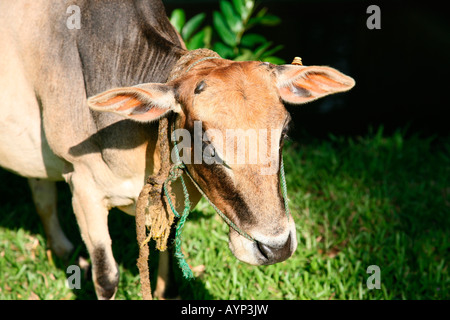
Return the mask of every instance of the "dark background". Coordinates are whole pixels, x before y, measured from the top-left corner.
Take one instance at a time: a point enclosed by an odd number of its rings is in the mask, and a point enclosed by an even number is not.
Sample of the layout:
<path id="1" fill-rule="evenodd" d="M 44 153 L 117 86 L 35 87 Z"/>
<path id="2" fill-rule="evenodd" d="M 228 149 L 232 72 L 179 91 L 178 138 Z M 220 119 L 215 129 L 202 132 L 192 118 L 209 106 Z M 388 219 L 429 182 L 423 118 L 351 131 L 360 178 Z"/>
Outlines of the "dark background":
<path id="1" fill-rule="evenodd" d="M 337 134 L 363 134 L 382 125 L 386 134 L 400 128 L 407 128 L 407 134 L 416 133 L 423 135 L 446 135 L 450 133 L 447 110 L 450 106 L 448 74 L 450 70 L 450 21 L 448 11 L 443 9 L 442 2 L 426 1 L 336 1 L 270 0 L 260 2 L 260 7 L 267 7 L 269 13 L 279 16 L 283 20 L 280 25 L 273 27 L 261 27 L 250 30 L 264 36 L 275 44 L 283 44 L 285 49 L 275 54 L 290 63 L 295 56 L 301 56 L 305 65 L 329 65 L 353 77 L 357 84 L 350 92 L 332 96 L 301 106 L 287 106 L 294 120 L 294 133 L 307 132 L 315 136 L 326 136 L 330 133 Z M 219 10 L 219 0 L 163 0 L 169 17 L 174 8 L 184 8 L 188 19 L 200 12 L 207 12 L 209 19 L 213 10 Z M 369 30 L 365 24 L 370 14 L 366 13 L 368 5 L 377 4 L 381 10 L 381 30 Z"/>

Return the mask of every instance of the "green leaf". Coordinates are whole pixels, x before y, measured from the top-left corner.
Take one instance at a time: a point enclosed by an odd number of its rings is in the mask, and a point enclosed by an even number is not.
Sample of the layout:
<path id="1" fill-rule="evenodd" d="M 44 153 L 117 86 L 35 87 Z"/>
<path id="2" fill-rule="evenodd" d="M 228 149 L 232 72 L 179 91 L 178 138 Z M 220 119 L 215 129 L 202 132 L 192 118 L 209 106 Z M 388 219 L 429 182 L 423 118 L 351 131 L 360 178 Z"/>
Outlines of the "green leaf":
<path id="1" fill-rule="evenodd" d="M 204 40 L 205 36 L 205 30 L 202 30 L 194 35 L 187 43 L 186 46 L 188 50 L 193 50 L 197 49 L 202 48 L 205 46 Z"/>
<path id="2" fill-rule="evenodd" d="M 175 9 L 172 13 L 170 19 L 171 24 L 172 24 L 179 33 L 181 33 L 182 28 L 185 22 L 185 13 L 183 9 Z"/>
<path id="3" fill-rule="evenodd" d="M 188 50 L 193 50 L 201 48 L 210 48 L 211 46 L 212 30 L 211 26 L 206 26 L 199 32 L 193 35 L 191 39 L 187 42 L 186 46 L 187 46 Z"/>
<path id="4" fill-rule="evenodd" d="M 193 34 L 200 26 L 203 22 L 206 17 L 206 13 L 201 13 L 196 15 L 188 21 L 186 23 L 183 28 L 181 33 L 182 37 L 185 41 L 189 39 Z"/>
<path id="5" fill-rule="evenodd" d="M 221 57 L 226 59 L 234 56 L 234 52 L 232 48 L 221 42 L 216 42 L 213 47 L 213 50 L 218 53 Z"/>
<path id="6" fill-rule="evenodd" d="M 240 16 L 238 16 L 230 2 L 222 0 L 220 3 L 220 5 L 222 12 L 223 13 L 227 23 L 230 28 L 234 33 L 238 33 L 242 31 L 243 27 L 243 24 L 240 18 Z"/>
<path id="7" fill-rule="evenodd" d="M 245 61 L 254 60 L 254 55 L 252 51 L 248 49 L 242 49 L 242 54 L 233 59 L 236 61 Z"/>
<path id="8" fill-rule="evenodd" d="M 265 15 L 267 13 L 268 9 L 269 8 L 265 7 L 261 9 L 256 15 L 256 17 L 261 17 Z"/>
<path id="9" fill-rule="evenodd" d="M 254 17 L 250 19 L 249 20 L 247 24 L 246 27 L 247 30 L 259 24 L 263 17 Z"/>
<path id="10" fill-rule="evenodd" d="M 268 14 L 261 17 L 260 24 L 267 26 L 275 26 L 281 23 L 281 19 L 278 17 L 274 15 L 273 15 Z"/>
<path id="11" fill-rule="evenodd" d="M 211 48 L 211 42 L 213 31 L 212 27 L 208 25 L 203 30 L 205 31 L 204 42 L 204 47 L 207 48 Z"/>
<path id="12" fill-rule="evenodd" d="M 264 57 L 271 56 L 277 52 L 283 49 L 284 47 L 283 45 L 279 45 L 263 53 L 262 57 Z"/>
<path id="13" fill-rule="evenodd" d="M 263 8 L 256 16 L 248 20 L 247 29 L 249 29 L 257 25 L 271 26 L 275 26 L 281 23 L 281 19 L 278 17 L 274 15 L 266 14 L 266 8 Z"/>
<path id="14" fill-rule="evenodd" d="M 241 40 L 241 45 L 249 48 L 254 46 L 257 44 L 263 43 L 267 41 L 265 37 L 259 34 L 252 33 L 248 33 L 243 36 Z"/>
<path id="15" fill-rule="evenodd" d="M 255 3 L 254 4 L 254 0 L 242 0 L 244 1 L 243 14 L 242 18 L 244 21 L 246 20 L 252 15 Z"/>
<path id="16" fill-rule="evenodd" d="M 236 47 L 236 36 L 228 28 L 226 24 L 225 20 L 223 16 L 220 12 L 215 11 L 213 14 L 213 22 L 214 26 L 218 33 L 221 39 L 228 45 L 232 47 Z"/>
<path id="17" fill-rule="evenodd" d="M 262 61 L 267 62 L 278 65 L 281 65 L 286 63 L 285 60 L 282 59 L 274 56 L 270 56 L 262 59 Z"/>
<path id="18" fill-rule="evenodd" d="M 262 56 L 265 51 L 272 45 L 272 42 L 267 42 L 259 46 L 255 51 L 255 57 L 258 59 Z"/>
<path id="19" fill-rule="evenodd" d="M 232 0 L 235 10 L 238 12 L 241 17 L 243 16 L 243 12 L 245 9 L 245 5 L 243 0 Z"/>

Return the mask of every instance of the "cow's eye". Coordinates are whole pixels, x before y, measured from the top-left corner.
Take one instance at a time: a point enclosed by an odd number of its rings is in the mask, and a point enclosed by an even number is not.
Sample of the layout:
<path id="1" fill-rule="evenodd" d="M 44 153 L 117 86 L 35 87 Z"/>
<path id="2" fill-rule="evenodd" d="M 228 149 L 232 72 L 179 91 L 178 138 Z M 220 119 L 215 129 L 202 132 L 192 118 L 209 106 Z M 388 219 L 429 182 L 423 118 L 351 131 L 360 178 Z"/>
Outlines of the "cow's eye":
<path id="1" fill-rule="evenodd" d="M 197 94 L 198 94 L 205 90 L 206 86 L 206 85 L 205 81 L 202 81 L 198 83 L 195 89 L 194 93 Z"/>
<path id="2" fill-rule="evenodd" d="M 281 133 L 280 142 L 280 149 L 283 148 L 285 140 L 288 140 L 289 138 L 288 133 L 289 129 L 288 126 L 285 126 L 282 131 Z"/>
<path id="3" fill-rule="evenodd" d="M 210 158 L 214 158 L 216 154 L 215 150 L 213 145 L 205 143 L 203 143 L 203 153 L 204 157 Z"/>
<path id="4" fill-rule="evenodd" d="M 203 142 L 202 147 L 203 145 L 203 159 L 206 164 L 212 164 L 217 163 L 219 159 L 216 153 L 215 149 L 213 145 L 209 143 Z"/>
<path id="5" fill-rule="evenodd" d="M 286 125 L 285 129 L 284 127 L 281 134 L 281 139 L 282 141 L 288 138 L 288 129 Z"/>
<path id="6" fill-rule="evenodd" d="M 211 143 L 203 142 L 202 147 L 203 145 L 203 161 L 207 164 L 220 164 L 228 168 L 229 169 L 233 169 L 225 163 L 225 162 L 216 151 L 214 147 Z"/>

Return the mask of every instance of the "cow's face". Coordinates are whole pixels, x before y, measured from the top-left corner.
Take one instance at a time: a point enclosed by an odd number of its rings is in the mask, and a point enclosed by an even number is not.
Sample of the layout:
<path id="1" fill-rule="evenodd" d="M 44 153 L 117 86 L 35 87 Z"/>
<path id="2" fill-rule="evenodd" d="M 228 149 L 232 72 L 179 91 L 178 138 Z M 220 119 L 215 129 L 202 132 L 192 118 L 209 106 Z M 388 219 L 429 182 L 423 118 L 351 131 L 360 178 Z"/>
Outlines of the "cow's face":
<path id="1" fill-rule="evenodd" d="M 176 79 L 166 84 L 144 84 L 128 88 L 113 89 L 88 100 L 93 110 L 114 112 L 139 121 L 154 121 L 171 110 L 178 114 L 175 135 L 180 139 L 178 145 L 190 175 L 211 200 L 239 229 L 252 237 L 255 241 L 250 240 L 238 233 L 234 228 L 230 228 L 229 241 L 230 249 L 238 259 L 254 265 L 271 264 L 285 260 L 293 254 L 297 246 L 296 231 L 293 219 L 287 215 L 280 187 L 280 164 L 283 141 L 291 118 L 282 103 L 302 104 L 333 93 L 349 90 L 354 84 L 353 80 L 334 69 L 326 67 L 309 67 L 288 65 L 280 66 L 258 62 L 236 62 L 220 59 L 210 59 L 199 63 Z"/>

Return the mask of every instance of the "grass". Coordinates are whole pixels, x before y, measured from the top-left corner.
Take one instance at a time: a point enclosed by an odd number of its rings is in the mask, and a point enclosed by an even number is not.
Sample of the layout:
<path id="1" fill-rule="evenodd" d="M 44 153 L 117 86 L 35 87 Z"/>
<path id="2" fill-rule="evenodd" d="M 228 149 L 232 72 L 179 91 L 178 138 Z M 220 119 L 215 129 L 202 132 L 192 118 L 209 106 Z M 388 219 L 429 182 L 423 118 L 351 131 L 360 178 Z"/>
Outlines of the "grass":
<path id="1" fill-rule="evenodd" d="M 192 282 L 182 280 L 180 273 L 176 274 L 181 297 L 185 299 L 450 299 L 448 268 L 450 244 L 450 138 L 424 138 L 417 135 L 408 136 L 400 130 L 388 136 L 379 130 L 360 137 L 341 137 L 331 136 L 327 139 L 302 139 L 288 143 L 284 154 L 291 211 L 297 224 L 298 249 L 289 260 L 275 265 L 256 267 L 247 265 L 236 260 L 228 248 L 227 235 L 228 227 L 204 201 L 191 214 L 183 232 L 183 249 L 192 267 L 205 266 L 205 271 Z M 89 277 L 83 278 L 81 290 L 72 290 L 65 287 L 66 264 L 47 253 L 44 233 L 32 204 L 25 180 L 0 170 L 1 187 L 0 210 L 0 299 L 95 299 L 95 294 Z M 110 214 L 110 229 L 116 259 L 120 266 L 121 278 L 117 299 L 140 299 L 138 272 L 136 266 L 137 250 L 133 218 L 114 210 Z M 65 185 L 61 183 L 59 201 L 60 215 L 69 238 L 78 246 L 76 252 L 86 256 L 70 206 L 70 193 Z M 368 277 L 367 268 L 371 265 L 378 265 L 381 271 L 381 289 L 368 290 L 366 283 Z M 155 270 L 157 258 L 151 255 L 151 270 Z"/>

